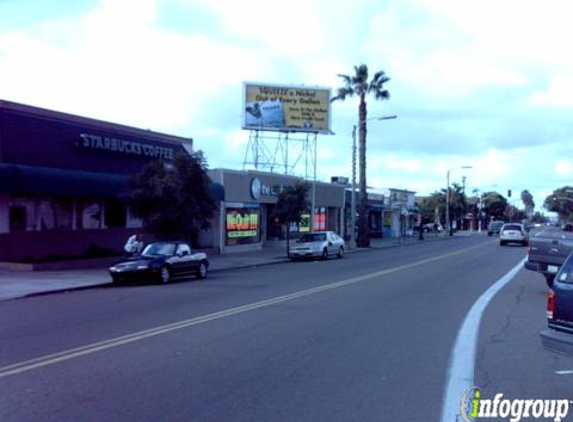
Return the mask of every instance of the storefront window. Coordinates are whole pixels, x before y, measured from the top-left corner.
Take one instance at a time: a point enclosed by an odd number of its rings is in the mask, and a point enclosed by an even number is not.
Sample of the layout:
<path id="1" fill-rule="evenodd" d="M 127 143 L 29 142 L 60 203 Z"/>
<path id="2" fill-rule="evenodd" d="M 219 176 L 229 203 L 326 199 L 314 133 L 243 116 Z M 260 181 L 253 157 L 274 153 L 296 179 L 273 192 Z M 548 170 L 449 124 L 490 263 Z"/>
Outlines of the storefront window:
<path id="1" fill-rule="evenodd" d="M 102 207 L 100 202 L 96 200 L 78 200 L 76 207 L 76 219 L 77 217 L 76 226 L 79 229 L 96 229 L 101 228 L 101 221 Z"/>
<path id="2" fill-rule="evenodd" d="M 313 231 L 322 231 L 326 230 L 326 209 L 325 207 L 321 207 L 319 208 L 315 208 L 313 224 Z"/>
<path id="3" fill-rule="evenodd" d="M 31 231 L 36 229 L 36 208 L 35 199 L 31 198 L 12 198 L 9 204 L 9 208 L 10 232 L 22 230 Z"/>
<path id="4" fill-rule="evenodd" d="M 259 242 L 259 232 L 260 210 L 258 205 L 242 204 L 228 204 L 226 208 L 226 245 L 252 244 Z"/>
<path id="5" fill-rule="evenodd" d="M 122 202 L 117 199 L 112 198 L 105 200 L 105 214 L 104 212 L 105 227 L 112 228 L 122 227 L 126 227 L 126 206 Z"/>
<path id="6" fill-rule="evenodd" d="M 38 206 L 37 210 L 40 224 L 40 230 L 68 229 L 72 229 L 72 224 L 73 206 L 71 200 L 43 199 L 38 201 Z"/>

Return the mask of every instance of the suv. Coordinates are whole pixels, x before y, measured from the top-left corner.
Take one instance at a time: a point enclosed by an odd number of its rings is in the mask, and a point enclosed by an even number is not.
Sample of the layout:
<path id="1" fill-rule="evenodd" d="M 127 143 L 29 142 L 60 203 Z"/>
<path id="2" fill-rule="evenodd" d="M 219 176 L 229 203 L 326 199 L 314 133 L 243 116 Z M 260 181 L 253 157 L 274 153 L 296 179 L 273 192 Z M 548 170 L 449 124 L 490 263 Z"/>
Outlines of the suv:
<path id="1" fill-rule="evenodd" d="M 499 234 L 501 229 L 504 224 L 504 222 L 502 221 L 493 221 L 489 224 L 488 229 L 488 236 L 497 235 Z"/>

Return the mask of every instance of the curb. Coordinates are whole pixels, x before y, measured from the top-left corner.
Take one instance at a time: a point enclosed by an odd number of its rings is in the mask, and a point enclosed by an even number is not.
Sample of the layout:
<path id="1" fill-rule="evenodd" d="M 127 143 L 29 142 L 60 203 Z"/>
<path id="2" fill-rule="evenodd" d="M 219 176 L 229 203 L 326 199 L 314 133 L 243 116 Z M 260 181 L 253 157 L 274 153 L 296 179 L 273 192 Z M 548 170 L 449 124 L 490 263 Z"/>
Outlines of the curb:
<path id="1" fill-rule="evenodd" d="M 44 296 L 52 294 L 94 289 L 96 288 L 109 287 L 113 286 L 113 282 L 108 281 L 103 283 L 84 286 L 69 287 L 52 290 L 31 293 L 21 296 L 3 300 L 0 301 L 8 301 L 33 297 Z M 345 254 L 349 254 L 373 251 L 377 251 L 385 249 L 402 247 L 452 239 L 461 238 L 466 236 L 450 236 L 437 238 L 431 240 L 427 240 L 392 244 L 390 245 L 378 247 L 372 246 L 368 248 L 359 248 L 346 250 Z M 222 268 L 209 270 L 209 272 L 220 272 L 239 269 L 255 268 L 279 264 L 291 263 L 290 259 L 285 258 L 281 259 L 277 259 L 273 261 L 232 266 L 227 268 Z"/>

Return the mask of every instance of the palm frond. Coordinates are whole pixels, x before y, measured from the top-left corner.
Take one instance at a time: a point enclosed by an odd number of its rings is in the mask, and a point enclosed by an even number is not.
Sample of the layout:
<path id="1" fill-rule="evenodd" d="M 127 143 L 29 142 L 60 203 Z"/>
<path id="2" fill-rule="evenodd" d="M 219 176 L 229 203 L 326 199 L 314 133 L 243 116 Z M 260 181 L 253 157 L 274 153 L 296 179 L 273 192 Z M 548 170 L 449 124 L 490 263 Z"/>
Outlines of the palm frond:
<path id="1" fill-rule="evenodd" d="M 388 100 L 390 97 L 390 95 L 389 91 L 385 90 L 380 90 L 378 91 L 374 91 L 374 96 L 376 100 Z"/>
<path id="2" fill-rule="evenodd" d="M 336 75 L 343 79 L 345 85 L 348 86 L 352 86 L 353 82 L 352 81 L 352 77 L 348 75 L 342 74 L 340 74 Z"/>
<path id="3" fill-rule="evenodd" d="M 333 102 L 338 100 L 343 101 L 347 98 L 345 97 L 351 97 L 355 95 L 355 90 L 351 87 L 342 87 L 337 89 L 337 95 L 332 98 L 331 98 L 330 102 Z"/>

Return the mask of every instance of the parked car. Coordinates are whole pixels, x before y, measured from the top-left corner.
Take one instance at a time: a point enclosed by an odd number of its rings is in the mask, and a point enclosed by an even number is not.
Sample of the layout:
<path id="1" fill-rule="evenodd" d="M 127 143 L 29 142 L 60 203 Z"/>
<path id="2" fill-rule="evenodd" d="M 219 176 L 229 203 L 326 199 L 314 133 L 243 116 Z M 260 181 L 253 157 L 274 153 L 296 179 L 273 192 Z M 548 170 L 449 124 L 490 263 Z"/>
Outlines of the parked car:
<path id="1" fill-rule="evenodd" d="M 573 253 L 566 258 L 555 278 L 552 289 L 548 291 L 547 310 L 548 328 L 540 332 L 541 341 L 544 348 L 549 351 L 570 357 L 573 357 L 573 332 L 571 327 L 573 327 Z"/>
<path id="2" fill-rule="evenodd" d="M 497 235 L 499 234 L 501 229 L 504 224 L 504 222 L 502 221 L 492 221 L 488 226 L 488 236 Z"/>
<path id="3" fill-rule="evenodd" d="M 422 225 L 424 233 L 436 232 L 439 233 L 443 232 L 444 229 L 442 225 L 440 224 L 431 223 L 427 223 Z"/>
<path id="4" fill-rule="evenodd" d="M 519 243 L 525 246 L 528 245 L 527 234 L 523 225 L 519 223 L 509 223 L 503 225 L 500 231 L 500 246 L 503 246 L 509 243 Z"/>
<path id="5" fill-rule="evenodd" d="M 561 266 L 569 254 L 573 252 L 573 233 L 565 231 L 555 227 L 549 226 L 545 226 L 531 232 L 529 238 L 529 247 L 527 260 L 524 265 L 525 269 L 540 273 L 544 276 L 549 287 L 552 287 L 553 281 Z"/>
<path id="6" fill-rule="evenodd" d="M 182 278 L 188 276 L 193 275 L 200 279 L 206 278 L 209 266 L 209 261 L 207 255 L 201 252 L 193 252 L 188 244 L 180 242 L 156 242 L 146 246 L 141 255 L 129 258 L 112 265 L 108 270 L 115 284 L 124 281 L 136 281 L 146 279 L 150 279 L 157 282 L 165 284 L 176 278 Z"/>
<path id="7" fill-rule="evenodd" d="M 317 232 L 306 233 L 297 240 L 297 244 L 290 249 L 290 258 L 293 260 L 304 258 L 308 258 L 319 257 L 323 259 L 328 259 L 328 256 L 335 255 L 339 258 L 343 258 L 345 250 L 345 241 L 333 231 L 315 231 Z"/>

